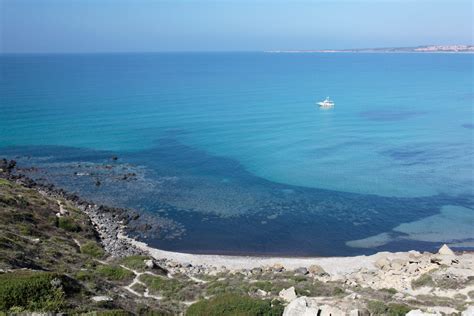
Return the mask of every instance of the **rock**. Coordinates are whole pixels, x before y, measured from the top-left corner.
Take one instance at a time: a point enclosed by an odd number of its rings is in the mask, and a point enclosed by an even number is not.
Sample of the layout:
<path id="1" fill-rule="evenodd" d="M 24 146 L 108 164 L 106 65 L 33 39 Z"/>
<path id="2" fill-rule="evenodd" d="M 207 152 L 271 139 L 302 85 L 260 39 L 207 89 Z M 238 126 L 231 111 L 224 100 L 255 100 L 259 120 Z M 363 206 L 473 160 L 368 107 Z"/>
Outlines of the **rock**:
<path id="1" fill-rule="evenodd" d="M 468 308 L 460 314 L 462 315 L 460 316 L 474 316 L 474 305 L 470 305 L 472 306 L 468 306 Z"/>
<path id="2" fill-rule="evenodd" d="M 147 268 L 151 269 L 155 268 L 155 262 L 151 259 L 146 260 L 148 259 L 144 260 L 144 264 L 145 264 Z"/>
<path id="3" fill-rule="evenodd" d="M 288 302 L 290 302 L 296 299 L 297 298 L 296 294 L 295 289 L 294 287 L 289 287 L 291 288 L 281 290 L 279 293 L 279 297 Z"/>
<path id="4" fill-rule="evenodd" d="M 443 255 L 455 256 L 455 254 L 446 244 L 442 244 L 444 245 L 439 249 L 438 254 Z"/>
<path id="5" fill-rule="evenodd" d="M 412 274 L 418 271 L 419 270 L 417 264 L 413 262 L 411 262 L 407 267 L 407 272 L 411 274 Z"/>
<path id="6" fill-rule="evenodd" d="M 378 268 L 384 270 L 388 270 L 390 267 L 390 262 L 387 257 L 382 257 L 378 259 L 377 259 L 375 263 L 373 264 Z"/>
<path id="7" fill-rule="evenodd" d="M 283 316 L 303 316 L 318 315 L 319 311 L 319 309 L 316 305 L 316 307 L 310 306 L 310 302 L 308 302 L 306 297 L 303 296 L 294 300 L 288 304 L 289 305 L 284 309 Z"/>
<path id="8" fill-rule="evenodd" d="M 346 313 L 339 309 L 339 308 L 327 305 L 323 305 L 319 307 L 319 312 L 315 315 L 322 316 L 345 316 L 346 314 Z"/>
<path id="9" fill-rule="evenodd" d="M 309 273 L 308 269 L 305 268 L 305 267 L 301 267 L 296 269 L 293 271 L 297 274 L 300 274 L 305 275 Z"/>
<path id="10" fill-rule="evenodd" d="M 308 298 L 303 296 L 294 300 L 286 307 L 284 311 L 283 316 L 339 316 L 344 316 L 347 314 L 339 308 L 328 305 L 324 305 L 318 306 L 316 301 L 312 298 Z M 358 314 L 349 314 L 352 315 L 360 315 Z"/>
<path id="11" fill-rule="evenodd" d="M 428 313 L 424 312 L 419 309 L 415 310 L 412 310 L 407 313 L 406 316 L 435 316 L 438 314 Z"/>
<path id="12" fill-rule="evenodd" d="M 405 264 L 406 262 L 405 260 L 401 259 L 395 259 L 390 262 L 390 267 L 395 270 L 401 270 Z"/>
<path id="13" fill-rule="evenodd" d="M 311 265 L 308 269 L 309 273 L 316 276 L 326 276 L 330 275 L 320 266 L 315 264 L 313 265 Z"/>
<path id="14" fill-rule="evenodd" d="M 107 302 L 112 301 L 112 298 L 108 296 L 103 295 L 101 296 L 94 296 L 90 298 L 95 302 Z"/>
<path id="15" fill-rule="evenodd" d="M 273 265 L 272 270 L 276 272 L 280 272 L 284 271 L 284 266 L 278 263 L 277 263 Z"/>
<path id="16" fill-rule="evenodd" d="M 264 297 L 268 295 L 268 292 L 265 291 L 260 289 L 257 289 L 256 294 L 259 296 Z"/>
<path id="17" fill-rule="evenodd" d="M 351 310 L 349 313 L 349 316 L 360 316 L 361 314 L 358 309 L 354 309 L 355 310 Z"/>
<path id="18" fill-rule="evenodd" d="M 262 268 L 258 267 L 251 269 L 251 273 L 254 274 L 258 274 L 262 273 L 263 269 L 262 271 Z"/>
<path id="19" fill-rule="evenodd" d="M 412 263 L 417 263 L 421 262 L 421 260 L 423 256 L 420 252 L 412 250 L 413 251 L 409 251 L 409 262 Z"/>

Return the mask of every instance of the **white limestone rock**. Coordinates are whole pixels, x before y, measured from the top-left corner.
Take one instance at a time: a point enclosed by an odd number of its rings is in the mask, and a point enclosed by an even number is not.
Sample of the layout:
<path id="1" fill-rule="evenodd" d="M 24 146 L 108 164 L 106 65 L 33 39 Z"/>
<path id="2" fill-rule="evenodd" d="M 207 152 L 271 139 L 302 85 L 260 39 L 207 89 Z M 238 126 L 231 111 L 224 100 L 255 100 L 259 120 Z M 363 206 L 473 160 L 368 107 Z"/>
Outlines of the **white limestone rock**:
<path id="1" fill-rule="evenodd" d="M 440 255 L 444 255 L 455 256 L 455 254 L 446 244 L 442 244 L 444 245 L 439 249 L 438 254 Z"/>
<path id="2" fill-rule="evenodd" d="M 289 287 L 291 288 L 281 290 L 279 293 L 279 297 L 288 302 L 290 302 L 296 299 L 297 297 L 294 287 Z"/>
<path id="3" fill-rule="evenodd" d="M 151 259 L 147 259 L 149 260 L 144 260 L 144 263 L 147 268 L 151 269 L 155 268 L 155 262 Z"/>
<path id="4" fill-rule="evenodd" d="M 385 257 L 380 257 L 382 258 L 377 259 L 375 263 L 373 264 L 378 268 L 384 270 L 388 270 L 390 267 L 390 263 L 389 259 Z"/>
<path id="5" fill-rule="evenodd" d="M 95 302 L 108 302 L 113 300 L 112 298 L 108 296 L 103 295 L 101 296 L 95 296 L 91 297 L 91 301 L 92 300 Z"/>
<path id="6" fill-rule="evenodd" d="M 460 316 L 474 316 L 474 305 L 470 305 L 472 306 L 468 306 L 468 308 L 460 314 L 462 315 Z"/>
<path id="7" fill-rule="evenodd" d="M 319 309 L 317 306 L 311 306 L 310 302 L 306 299 L 308 298 L 303 296 L 294 300 L 284 309 L 283 316 L 314 316 L 318 315 Z"/>
<path id="8" fill-rule="evenodd" d="M 328 276 L 329 274 L 320 266 L 316 264 L 314 264 L 308 267 L 308 272 L 313 275 L 318 276 Z"/>

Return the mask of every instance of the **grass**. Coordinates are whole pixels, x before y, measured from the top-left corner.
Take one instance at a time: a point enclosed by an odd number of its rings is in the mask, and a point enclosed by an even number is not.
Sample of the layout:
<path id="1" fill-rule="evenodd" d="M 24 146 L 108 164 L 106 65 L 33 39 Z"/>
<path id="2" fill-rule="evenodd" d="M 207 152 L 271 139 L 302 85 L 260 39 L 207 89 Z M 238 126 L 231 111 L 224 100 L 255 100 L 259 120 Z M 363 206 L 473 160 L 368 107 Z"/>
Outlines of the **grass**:
<path id="1" fill-rule="evenodd" d="M 175 279 L 169 279 L 164 277 L 148 275 L 149 274 L 145 274 L 139 277 L 141 281 L 146 284 L 151 293 L 160 294 L 167 297 L 172 297 L 177 295 L 179 291 L 184 288 L 185 284 Z"/>
<path id="2" fill-rule="evenodd" d="M 121 259 L 120 262 L 123 265 L 131 269 L 140 271 L 144 271 L 146 268 L 144 261 L 150 258 L 146 256 L 136 255 L 132 255 L 134 256 L 129 256 Z"/>
<path id="3" fill-rule="evenodd" d="M 387 293 L 391 295 L 393 295 L 397 293 L 397 290 L 393 288 L 383 288 L 379 290 Z"/>
<path id="4" fill-rule="evenodd" d="M 399 316 L 403 316 L 407 314 L 412 308 L 406 305 L 402 304 L 390 303 L 392 304 L 385 304 L 384 302 L 378 301 L 369 301 L 367 305 L 368 310 L 370 311 L 371 315 L 376 315 Z"/>
<path id="5" fill-rule="evenodd" d="M 90 241 L 88 242 L 87 242 L 81 246 L 81 252 L 85 254 L 95 258 L 99 258 L 103 256 L 104 255 L 104 251 L 103 250 L 97 243 Z"/>
<path id="6" fill-rule="evenodd" d="M 109 265 L 102 265 L 98 267 L 96 271 L 98 275 L 107 279 L 107 280 L 114 281 L 118 281 L 129 280 L 133 278 L 134 277 L 134 273 L 130 271 L 119 266 Z"/>
<path id="7" fill-rule="evenodd" d="M 58 311 L 65 305 L 65 293 L 60 285 L 62 282 L 60 276 L 54 273 L 44 272 L 18 271 L 0 274 L 0 311 L 8 311 L 12 309 L 16 311 Z"/>
<path id="8" fill-rule="evenodd" d="M 81 226 L 75 222 L 72 218 L 68 217 L 59 217 L 58 220 L 58 227 L 67 231 L 72 232 L 77 232 L 81 231 Z"/>
<path id="9" fill-rule="evenodd" d="M 309 281 L 300 282 L 295 285 L 295 290 L 298 295 L 305 296 L 310 296 L 314 297 L 319 296 L 336 296 L 341 295 L 345 293 L 344 289 L 343 289 L 335 284 L 330 282 L 324 283 L 318 280 L 307 280 Z"/>
<path id="10" fill-rule="evenodd" d="M 5 186 L 11 186 L 11 185 L 10 181 L 9 181 L 5 179 L 1 179 L 0 177 L 0 185 Z"/>
<path id="11" fill-rule="evenodd" d="M 231 294 L 227 294 L 225 295 L 221 295 L 208 300 L 202 300 L 190 306 L 186 313 L 187 316 L 215 316 L 238 315 L 249 315 L 272 316 L 282 315 L 283 311 L 283 307 L 279 305 L 273 307 L 270 301 L 255 299 L 248 296 L 243 296 Z"/>
<path id="12" fill-rule="evenodd" d="M 434 286 L 435 284 L 435 283 L 432 278 L 429 274 L 424 274 L 419 277 L 419 278 L 412 280 L 411 285 L 413 289 L 414 289 L 426 286 Z"/>

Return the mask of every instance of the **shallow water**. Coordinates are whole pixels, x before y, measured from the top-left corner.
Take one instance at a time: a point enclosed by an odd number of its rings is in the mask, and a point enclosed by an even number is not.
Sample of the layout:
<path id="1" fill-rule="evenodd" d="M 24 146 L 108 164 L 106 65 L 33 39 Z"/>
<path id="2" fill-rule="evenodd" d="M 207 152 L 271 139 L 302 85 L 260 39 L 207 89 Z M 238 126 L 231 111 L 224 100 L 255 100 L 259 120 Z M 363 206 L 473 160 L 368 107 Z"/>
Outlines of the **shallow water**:
<path id="1" fill-rule="evenodd" d="M 1 56 L 0 155 L 17 158 L 22 166 L 35 165 L 41 167 L 30 176 L 46 179 L 96 201 L 135 208 L 162 223 L 162 230 L 141 236 L 153 245 L 172 250 L 211 253 L 247 253 L 293 255 L 341 255 L 369 253 L 379 250 L 433 249 L 443 242 L 465 244 L 474 241 L 473 201 L 473 56 L 449 54 L 146 54 Z M 327 95 L 336 101 L 334 110 L 320 111 L 314 104 Z M 132 180 L 120 180 L 127 173 L 135 174 Z M 109 160 L 113 154 L 120 158 L 116 162 Z M 464 228 L 456 231 L 461 221 Z M 93 185 L 100 178 L 101 186 Z"/>

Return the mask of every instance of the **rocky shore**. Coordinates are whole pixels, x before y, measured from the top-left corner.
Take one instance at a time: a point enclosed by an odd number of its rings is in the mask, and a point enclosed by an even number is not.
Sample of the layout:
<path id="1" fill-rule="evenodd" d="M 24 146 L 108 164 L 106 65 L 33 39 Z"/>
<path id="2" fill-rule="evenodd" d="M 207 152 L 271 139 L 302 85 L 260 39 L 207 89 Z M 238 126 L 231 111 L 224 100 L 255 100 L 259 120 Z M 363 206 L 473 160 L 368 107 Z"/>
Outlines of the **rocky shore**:
<path id="1" fill-rule="evenodd" d="M 315 290 L 311 287 L 304 288 L 298 283 L 274 293 L 261 284 L 248 295 L 265 299 L 277 299 L 285 303 L 284 315 L 290 316 L 305 315 L 378 315 L 391 314 L 399 306 L 409 306 L 411 310 L 406 315 L 474 315 L 474 254 L 469 252 L 455 253 L 444 244 L 437 253 L 420 252 L 414 251 L 393 253 L 383 252 L 370 256 L 322 258 L 285 258 L 187 254 L 160 250 L 149 246 L 128 236 L 125 229 L 127 224 L 135 214 L 127 210 L 97 205 L 55 187 L 42 185 L 20 174 L 11 172 L 15 167 L 15 162 L 2 160 L 0 166 L 3 171 L 2 176 L 8 180 L 38 191 L 42 195 L 54 199 L 62 199 L 88 215 L 104 249 L 111 259 L 140 255 L 150 257 L 145 263 L 148 268 L 158 268 L 172 277 L 178 275 L 185 276 L 197 284 L 206 283 L 206 278 L 216 277 L 218 282 L 236 277 L 245 282 L 260 284 L 262 279 L 280 284 L 293 284 L 281 282 L 280 278 L 295 280 L 299 279 L 333 289 L 340 288 L 341 293 L 332 295 L 315 295 Z M 64 216 L 68 211 L 60 206 L 56 217 Z M 388 294 L 392 304 L 386 304 L 374 299 L 385 299 Z M 406 312 L 397 312 L 393 315 L 401 315 Z"/>

